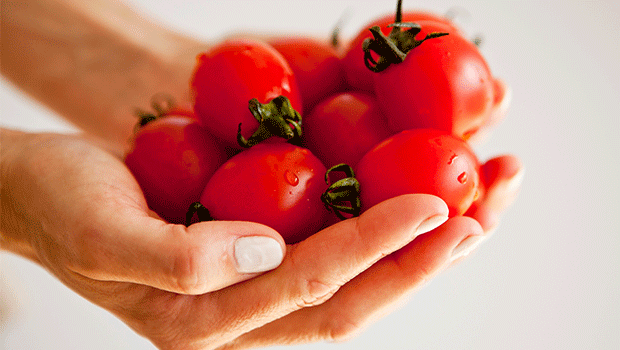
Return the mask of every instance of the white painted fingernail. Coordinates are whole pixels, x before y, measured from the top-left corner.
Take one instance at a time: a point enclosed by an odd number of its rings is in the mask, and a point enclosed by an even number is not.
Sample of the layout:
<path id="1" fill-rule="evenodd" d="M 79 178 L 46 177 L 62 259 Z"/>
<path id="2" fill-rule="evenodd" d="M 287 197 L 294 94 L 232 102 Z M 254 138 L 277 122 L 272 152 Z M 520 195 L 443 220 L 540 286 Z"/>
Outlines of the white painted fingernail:
<path id="1" fill-rule="evenodd" d="M 427 219 L 420 224 L 416 230 L 416 236 L 430 231 L 438 227 L 446 221 L 449 220 L 447 216 L 440 215 L 436 215 Z"/>
<path id="2" fill-rule="evenodd" d="M 451 256 L 450 261 L 454 261 L 470 254 L 483 240 L 483 236 L 476 235 L 474 236 L 470 236 L 461 241 L 454 249 Z"/>
<path id="3" fill-rule="evenodd" d="M 522 182 L 524 177 L 524 172 L 525 172 L 523 168 L 522 168 L 513 176 L 508 181 L 506 187 L 510 194 L 511 193 L 517 191 L 521 185 Z"/>
<path id="4" fill-rule="evenodd" d="M 237 239 L 234 244 L 234 255 L 236 263 L 236 268 L 239 273 L 254 273 L 267 271 L 276 268 L 281 262 L 283 258 L 283 253 L 279 242 L 272 238 L 264 236 L 248 236 Z"/>

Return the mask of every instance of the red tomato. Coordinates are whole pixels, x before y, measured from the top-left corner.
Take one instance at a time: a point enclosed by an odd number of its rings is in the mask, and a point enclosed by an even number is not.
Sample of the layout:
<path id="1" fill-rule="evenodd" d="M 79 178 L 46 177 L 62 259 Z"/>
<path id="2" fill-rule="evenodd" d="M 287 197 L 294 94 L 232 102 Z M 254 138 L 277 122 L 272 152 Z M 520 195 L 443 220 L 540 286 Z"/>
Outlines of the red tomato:
<path id="1" fill-rule="evenodd" d="M 200 201 L 209 211 L 214 220 L 238 220 L 256 222 L 272 227 L 280 233 L 287 243 L 294 243 L 302 240 L 318 231 L 326 220 L 328 212 L 319 198 L 327 187 L 324 182 L 325 166 L 309 150 L 287 143 L 263 142 L 248 149 L 231 158 L 217 170 L 204 189 Z"/>
<path id="2" fill-rule="evenodd" d="M 164 114 L 163 116 L 182 116 L 191 118 L 200 121 L 200 119 L 196 115 L 192 107 L 190 106 L 184 106 L 186 105 L 181 106 L 175 105 Z"/>
<path id="3" fill-rule="evenodd" d="M 373 26 L 379 26 L 384 34 L 388 35 L 391 30 L 388 25 L 394 23 L 395 19 L 395 15 L 391 14 L 377 19 L 367 24 L 354 39 L 350 42 L 345 55 L 342 59 L 347 82 L 353 89 L 366 91 L 370 92 L 374 91 L 373 73 L 364 65 L 364 52 L 362 48 L 362 44 L 365 39 L 372 37 L 371 32 L 367 29 Z M 449 19 L 440 15 L 422 11 L 407 11 L 402 14 L 402 22 L 434 21 L 448 25 L 450 28 L 447 32 L 461 35 L 462 31 L 453 24 Z"/>
<path id="4" fill-rule="evenodd" d="M 321 100 L 327 96 L 343 89 L 344 81 L 344 71 L 342 67 L 341 62 L 335 51 L 335 49 L 326 42 L 306 37 L 283 37 L 270 40 L 269 42 L 277 51 L 281 53 L 288 62 L 296 78 L 304 106 L 303 109 L 304 113 L 308 113 Z"/>
<path id="5" fill-rule="evenodd" d="M 488 135 L 491 131 L 506 115 L 510 106 L 512 94 L 510 89 L 502 80 L 495 78 L 494 81 L 494 102 L 488 117 L 480 128 L 468 135 L 467 140 L 470 144 L 481 143 Z"/>
<path id="6" fill-rule="evenodd" d="M 241 148 L 237 144 L 237 134 L 239 123 L 243 124 L 243 136 L 247 138 L 257 129 L 258 123 L 248 109 L 248 101 L 255 98 L 261 103 L 266 103 L 276 97 L 282 95 L 288 98 L 293 108 L 298 111 L 303 107 L 294 75 L 285 59 L 272 47 L 264 42 L 249 40 L 233 40 L 225 41 L 198 56 L 191 83 L 195 113 L 199 116 L 206 128 L 216 136 L 224 140 L 231 146 Z"/>
<path id="7" fill-rule="evenodd" d="M 386 119 L 378 107 L 375 99 L 372 95 L 362 92 L 346 92 L 330 96 L 317 105 L 310 114 L 304 120 L 304 143 L 328 168 L 341 163 L 345 163 L 354 166 L 371 148 L 391 135 L 387 127 Z"/>
<path id="8" fill-rule="evenodd" d="M 388 123 L 393 132 L 416 128 L 433 128 L 443 130 L 465 139 L 471 134 L 475 133 L 488 119 L 494 99 L 494 81 L 488 66 L 475 44 L 459 35 L 451 34 L 425 41 L 410 51 L 402 63 L 393 64 L 381 72 L 374 74 L 375 90 L 379 103 L 388 117 Z M 433 32 L 449 32 L 450 28 L 437 22 L 428 22 L 420 21 L 421 31 L 418 35 L 420 39 Z"/>
<path id="9" fill-rule="evenodd" d="M 149 207 L 167 221 L 174 223 L 184 223 L 186 214 L 190 205 L 198 200 L 202 191 L 210 177 L 225 160 L 225 155 L 214 137 L 208 134 L 206 130 L 196 121 L 188 117 L 176 116 L 160 117 L 138 129 L 133 139 L 131 149 L 126 153 L 125 163 L 133 174 L 143 191 Z"/>
<path id="10" fill-rule="evenodd" d="M 442 131 L 427 129 L 417 129 L 404 131 L 389 138 L 375 147 L 361 159 L 356 168 L 355 174 L 360 186 L 361 205 L 363 211 L 385 200 L 400 195 L 412 193 L 423 193 L 435 195 L 443 199 L 449 207 L 449 216 L 462 215 L 479 195 L 480 188 L 479 164 L 476 156 L 467 143 Z"/>

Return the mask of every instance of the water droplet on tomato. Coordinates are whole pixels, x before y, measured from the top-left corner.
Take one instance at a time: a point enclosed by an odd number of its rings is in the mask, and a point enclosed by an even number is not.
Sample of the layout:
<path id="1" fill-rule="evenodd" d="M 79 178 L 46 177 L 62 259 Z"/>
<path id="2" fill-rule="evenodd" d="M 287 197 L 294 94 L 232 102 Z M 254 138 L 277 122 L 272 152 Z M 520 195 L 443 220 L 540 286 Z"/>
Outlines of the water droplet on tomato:
<path id="1" fill-rule="evenodd" d="M 454 160 L 459 157 L 457 156 L 459 155 L 453 154 L 452 155 L 448 162 L 449 165 L 453 164 Z"/>
<path id="2" fill-rule="evenodd" d="M 458 183 L 464 184 L 466 183 L 468 176 L 467 178 L 467 173 L 465 172 L 461 173 L 457 178 L 457 180 L 460 182 Z"/>
<path id="3" fill-rule="evenodd" d="M 292 171 L 286 170 L 284 175 L 285 177 L 285 179 L 290 185 L 295 186 L 299 184 L 299 179 Z"/>

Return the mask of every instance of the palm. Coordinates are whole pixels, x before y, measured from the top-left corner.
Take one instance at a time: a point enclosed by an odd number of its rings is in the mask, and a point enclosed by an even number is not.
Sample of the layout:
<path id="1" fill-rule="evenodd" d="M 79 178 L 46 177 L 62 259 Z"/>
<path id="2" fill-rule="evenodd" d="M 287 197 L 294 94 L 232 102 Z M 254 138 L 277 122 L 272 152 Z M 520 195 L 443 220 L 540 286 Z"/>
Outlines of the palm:
<path id="1" fill-rule="evenodd" d="M 452 249 L 467 236 L 481 234 L 479 223 L 467 217 L 455 217 L 433 231 L 411 241 L 411 229 L 429 215 L 446 210 L 444 203 L 435 197 L 424 195 L 408 195 L 384 202 L 357 218 L 340 222 L 287 249 L 287 254 L 279 268 L 251 279 L 216 285 L 208 284 L 208 269 L 207 250 L 216 232 L 251 228 L 269 230 L 249 223 L 212 222 L 195 224 L 189 227 L 167 224 L 149 211 L 138 184 L 119 158 L 79 138 L 59 135 L 44 135 L 34 141 L 24 157 L 29 174 L 20 180 L 18 190 L 39 193 L 28 214 L 41 220 L 38 260 L 70 287 L 89 300 L 115 314 L 135 330 L 163 348 L 212 348 L 218 346 L 230 348 L 345 337 L 374 318 L 448 265 Z M 500 157 L 489 162 L 483 168 L 495 168 L 491 179 L 490 203 L 481 205 L 474 217 L 484 222 L 506 206 L 499 198 L 511 198 L 509 188 L 499 185 L 520 165 L 513 157 Z M 378 298 L 377 287 L 390 285 Z"/>

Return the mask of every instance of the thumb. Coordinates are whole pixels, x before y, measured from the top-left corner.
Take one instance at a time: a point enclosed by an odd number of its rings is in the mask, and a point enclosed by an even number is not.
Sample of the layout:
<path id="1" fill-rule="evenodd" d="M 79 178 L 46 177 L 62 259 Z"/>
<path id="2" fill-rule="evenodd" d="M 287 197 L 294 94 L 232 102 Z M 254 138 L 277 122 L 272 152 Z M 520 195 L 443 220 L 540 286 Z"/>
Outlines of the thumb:
<path id="1" fill-rule="evenodd" d="M 107 224 L 92 232 L 98 232 L 84 237 L 81 251 L 86 252 L 75 267 L 74 271 L 91 278 L 99 280 L 138 283 L 164 290 L 184 294 L 202 294 L 223 288 L 277 267 L 282 261 L 286 248 L 283 238 L 274 230 L 264 225 L 246 222 L 219 221 L 198 223 L 187 227 L 180 225 L 168 224 L 164 221 L 143 215 L 138 219 L 134 217 L 129 221 L 119 220 L 117 212 L 116 219 L 112 225 Z"/>

